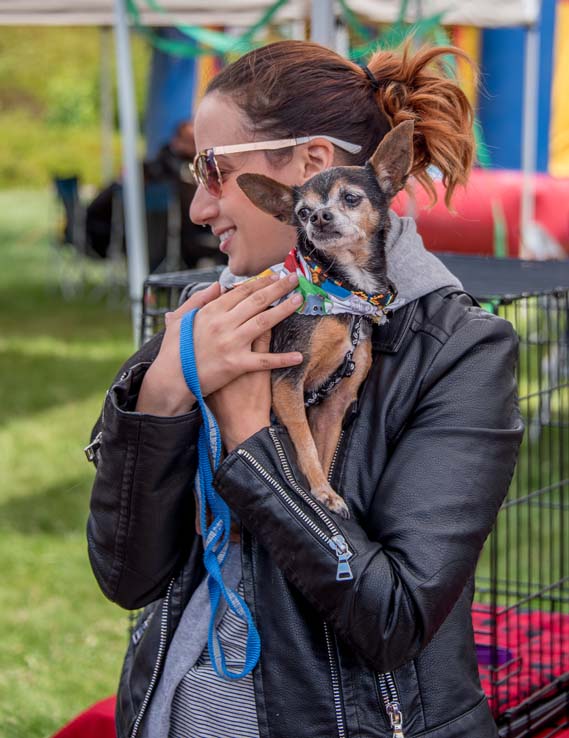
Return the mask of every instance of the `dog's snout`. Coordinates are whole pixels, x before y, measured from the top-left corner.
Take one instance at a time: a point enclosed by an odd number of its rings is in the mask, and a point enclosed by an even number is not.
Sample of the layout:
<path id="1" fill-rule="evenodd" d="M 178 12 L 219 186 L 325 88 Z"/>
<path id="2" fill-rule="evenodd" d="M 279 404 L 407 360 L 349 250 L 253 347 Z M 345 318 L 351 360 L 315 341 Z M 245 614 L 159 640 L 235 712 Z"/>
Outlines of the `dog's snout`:
<path id="1" fill-rule="evenodd" d="M 323 208 L 316 211 L 310 216 L 310 221 L 313 225 L 322 227 L 329 223 L 333 221 L 333 213 L 329 209 Z"/>

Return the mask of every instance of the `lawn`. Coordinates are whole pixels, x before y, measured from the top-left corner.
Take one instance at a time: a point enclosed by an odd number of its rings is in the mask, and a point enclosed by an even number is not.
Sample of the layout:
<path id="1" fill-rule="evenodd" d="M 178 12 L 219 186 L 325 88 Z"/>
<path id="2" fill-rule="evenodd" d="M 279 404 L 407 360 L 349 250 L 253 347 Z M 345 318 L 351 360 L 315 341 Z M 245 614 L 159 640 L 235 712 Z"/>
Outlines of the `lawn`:
<path id="1" fill-rule="evenodd" d="M 0 273 L 0 463 L 0 557 L 3 563 L 0 590 L 0 721 L 2 738 L 46 738 L 79 711 L 115 691 L 127 634 L 127 614 L 104 599 L 95 582 L 88 563 L 84 534 L 93 469 L 86 461 L 82 449 L 100 409 L 106 387 L 122 360 L 133 350 L 128 307 L 124 298 L 109 301 L 100 289 L 84 288 L 72 299 L 62 299 L 56 259 L 50 240 L 54 225 L 54 206 L 49 191 L 0 191 L 0 245 L 3 261 Z"/>

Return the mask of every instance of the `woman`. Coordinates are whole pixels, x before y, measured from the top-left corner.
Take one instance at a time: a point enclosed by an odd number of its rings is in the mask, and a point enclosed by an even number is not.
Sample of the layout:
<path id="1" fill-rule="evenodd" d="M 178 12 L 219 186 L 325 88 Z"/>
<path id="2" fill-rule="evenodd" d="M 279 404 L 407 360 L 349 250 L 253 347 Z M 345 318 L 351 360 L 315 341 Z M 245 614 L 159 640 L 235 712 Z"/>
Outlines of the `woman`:
<path id="1" fill-rule="evenodd" d="M 264 309 L 294 286 L 262 280 L 223 294 L 218 283 L 196 293 L 167 319 L 165 333 L 151 340 L 120 372 L 105 401 L 88 532 L 91 563 L 104 594 L 128 609 L 147 606 L 132 637 L 123 668 L 117 706 L 117 735 L 286 738 L 421 736 L 432 738 L 495 738 L 498 734 L 479 683 L 470 614 L 474 568 L 511 479 L 522 432 L 515 391 L 516 338 L 510 324 L 479 309 L 443 265 L 425 250 L 411 220 L 391 214 L 387 250 L 388 273 L 404 303 L 373 336 L 374 362 L 357 401 L 347 414 L 330 479 L 347 501 L 352 518 L 312 518 L 299 502 L 300 475 L 286 430 L 271 428 L 269 368 L 297 363 L 301 356 L 269 354 L 269 329 L 297 308 L 292 297 L 270 310 Z M 266 46 L 233 63 L 212 81 L 195 117 L 199 188 L 190 208 L 192 221 L 211 227 L 234 275 L 252 275 L 283 259 L 295 242 L 295 230 L 256 210 L 235 181 L 240 172 L 261 172 L 288 184 L 299 184 L 332 164 L 363 164 L 389 129 L 407 118 L 415 121 L 414 176 L 428 188 L 430 164 L 441 170 L 449 202 L 456 184 L 465 183 L 473 154 L 471 109 L 462 91 L 435 66 L 449 49 L 375 53 L 365 69 L 316 44 L 290 41 Z M 196 511 L 191 489 L 196 467 L 196 437 L 201 418 L 181 373 L 178 342 L 182 315 L 197 306 L 194 343 L 201 388 L 218 421 L 227 454 L 217 473 L 214 486 L 243 524 L 226 566 L 231 586 L 241 587 L 260 634 L 261 657 L 251 676 L 233 682 L 215 676 L 205 647 L 203 547 L 191 524 Z M 336 581 L 337 556 L 322 542 L 336 530 L 350 544 L 352 580 Z M 223 646 L 243 655 L 245 633 L 227 612 L 217 618 Z M 308 141 L 283 148 L 273 142 L 308 135 Z M 361 145 L 360 155 L 349 154 L 345 143 Z"/>

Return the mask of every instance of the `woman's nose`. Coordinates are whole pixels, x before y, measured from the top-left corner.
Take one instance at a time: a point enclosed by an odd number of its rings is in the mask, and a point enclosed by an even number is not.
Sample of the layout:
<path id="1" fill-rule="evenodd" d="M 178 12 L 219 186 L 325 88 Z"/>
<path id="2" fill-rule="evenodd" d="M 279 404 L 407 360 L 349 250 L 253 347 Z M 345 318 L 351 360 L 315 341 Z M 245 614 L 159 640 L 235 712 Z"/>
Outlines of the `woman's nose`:
<path id="1" fill-rule="evenodd" d="M 190 204 L 189 216 L 192 222 L 198 225 L 205 225 L 210 221 L 216 218 L 219 212 L 219 200 L 208 193 L 203 186 L 199 185 Z"/>

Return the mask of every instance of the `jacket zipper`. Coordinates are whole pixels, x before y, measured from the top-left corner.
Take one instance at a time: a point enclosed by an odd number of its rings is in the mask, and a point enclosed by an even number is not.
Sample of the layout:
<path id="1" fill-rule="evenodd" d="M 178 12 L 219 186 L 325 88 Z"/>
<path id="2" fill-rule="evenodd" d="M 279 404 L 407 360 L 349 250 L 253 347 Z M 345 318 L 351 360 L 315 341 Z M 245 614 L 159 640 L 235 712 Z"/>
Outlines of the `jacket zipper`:
<path id="1" fill-rule="evenodd" d="M 237 449 L 237 453 L 247 460 L 253 467 L 277 492 L 303 522 L 335 551 L 338 559 L 337 580 L 353 580 L 353 574 L 348 562 L 353 554 L 350 550 L 340 530 L 314 498 L 299 485 L 295 478 L 279 438 L 274 428 L 270 427 L 269 432 L 281 464 L 287 482 L 316 514 L 330 532 L 326 533 L 302 509 L 291 497 L 289 493 L 273 478 L 251 454 L 242 448 Z M 339 671 L 335 654 L 335 639 L 326 621 L 324 625 L 325 637 L 329 660 L 333 693 L 334 707 L 338 732 L 338 738 L 347 738 L 342 701 Z M 342 431 L 332 460 L 329 477 L 331 477 L 340 444 L 344 435 Z"/>
<path id="2" fill-rule="evenodd" d="M 91 443 L 90 443 L 84 448 L 84 452 L 88 461 L 90 462 L 94 462 L 96 457 L 97 452 L 101 445 L 102 439 L 102 431 L 99 431 Z"/>
<path id="3" fill-rule="evenodd" d="M 347 738 L 345 726 L 341 689 L 339 670 L 335 651 L 336 645 L 335 636 L 330 632 L 330 628 L 327 622 L 324 622 L 324 630 L 330 668 L 333 694 L 334 707 L 338 734 L 338 738 Z"/>
<path id="4" fill-rule="evenodd" d="M 377 678 L 380 692 L 393 733 L 392 738 L 404 738 L 403 727 L 403 717 L 399 695 L 393 672 L 377 673 Z M 343 738 L 346 734 L 344 725 L 341 698 L 339 671 L 334 649 L 335 643 L 335 635 L 330 633 L 330 626 L 325 621 L 324 626 L 332 679 L 335 708 L 339 738 Z M 345 431 L 342 431 L 332 459 L 327 481 L 331 481 L 338 455 Z"/>
<path id="5" fill-rule="evenodd" d="M 102 444 L 102 430 L 96 434 L 94 439 L 83 449 L 87 459 L 91 463 L 95 463 L 97 453 L 99 449 Z M 107 390 L 105 396 L 105 400 L 102 407 L 101 418 L 101 429 L 104 424 L 104 413 L 106 402 L 107 397 L 109 393 L 109 390 Z"/>
<path id="6" fill-rule="evenodd" d="M 165 651 L 167 634 L 167 619 L 171 592 L 174 582 L 173 578 L 169 585 L 162 604 L 160 626 L 160 637 L 157 656 L 152 675 L 139 711 L 137 715 L 129 738 L 136 738 L 143 718 L 152 694 L 157 682 Z"/>
<path id="7" fill-rule="evenodd" d="M 403 727 L 403 717 L 401 709 L 401 705 L 396 683 L 392 672 L 377 673 L 377 678 L 380 692 L 391 727 L 393 731 L 393 738 L 404 738 Z"/>
<path id="8" fill-rule="evenodd" d="M 280 440 L 274 428 L 270 427 L 269 432 L 276 450 L 288 483 L 293 488 L 324 523 L 332 534 L 327 541 L 328 545 L 336 553 L 338 560 L 337 574 L 336 579 L 340 581 L 353 579 L 353 574 L 348 563 L 353 554 L 350 550 L 345 539 L 340 530 L 318 502 L 305 490 L 298 483 L 293 473 Z M 340 440 L 335 451 L 331 467 L 332 470 L 336 459 L 340 443 Z M 339 439 L 341 440 L 343 435 L 343 431 Z"/>
<path id="9" fill-rule="evenodd" d="M 281 498 L 307 526 L 314 533 L 330 548 L 334 551 L 338 561 L 336 575 L 336 581 L 353 580 L 353 574 L 348 563 L 353 554 L 340 530 L 314 499 L 295 480 L 285 455 L 281 444 L 274 430 L 269 428 L 270 434 L 280 459 L 287 481 L 317 515 L 326 526 L 327 530 L 318 525 L 292 498 L 290 494 L 249 452 L 242 448 L 237 449 L 237 454 L 243 457 L 278 494 Z"/>
<path id="10" fill-rule="evenodd" d="M 324 630 L 330 668 L 334 705 L 338 734 L 338 738 L 347 738 L 347 732 L 345 726 L 344 712 L 342 700 L 340 674 L 336 649 L 337 645 L 335 635 L 331 630 L 327 622 L 324 622 Z M 333 455 L 328 474 L 328 481 L 331 482 L 339 451 L 345 432 L 342 430 L 335 450 Z"/>

